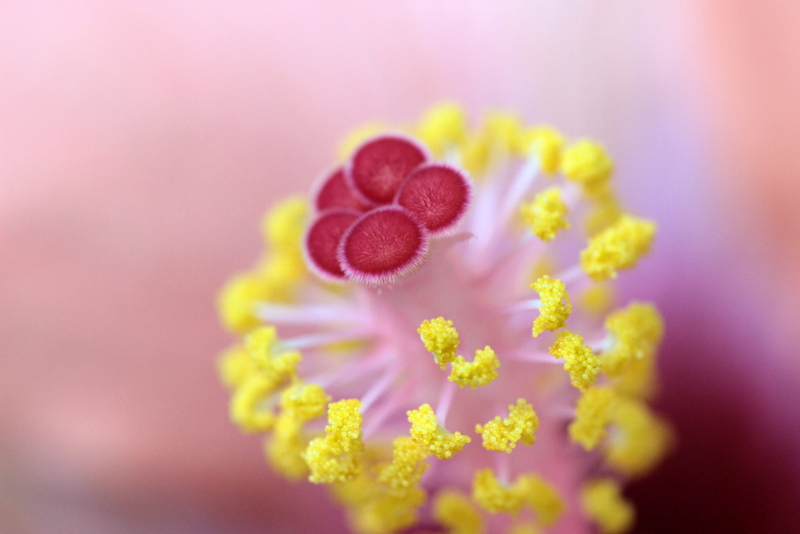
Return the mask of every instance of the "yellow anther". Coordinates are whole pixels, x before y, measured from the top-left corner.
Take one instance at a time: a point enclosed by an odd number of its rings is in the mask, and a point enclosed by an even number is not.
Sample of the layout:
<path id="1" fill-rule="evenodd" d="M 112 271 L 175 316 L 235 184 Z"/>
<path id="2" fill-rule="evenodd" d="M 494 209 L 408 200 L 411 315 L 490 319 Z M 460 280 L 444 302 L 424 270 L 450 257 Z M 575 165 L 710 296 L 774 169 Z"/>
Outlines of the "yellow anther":
<path id="1" fill-rule="evenodd" d="M 525 503 L 532 508 L 541 524 L 546 527 L 553 526 L 563 514 L 566 506 L 557 489 L 551 484 L 537 475 L 528 474 L 520 476 L 515 485 L 517 489 L 522 496 Z"/>
<path id="2" fill-rule="evenodd" d="M 343 451 L 324 438 L 316 438 L 310 442 L 302 456 L 305 460 L 310 470 L 309 481 L 313 483 L 322 484 L 340 483 L 355 478 L 363 468 L 360 456 L 356 450 Z"/>
<path id="3" fill-rule="evenodd" d="M 655 235 L 656 227 L 652 221 L 636 218 L 629 215 L 623 215 L 615 224 L 589 239 L 589 244 L 581 253 L 580 258 L 581 264 L 584 270 L 593 280 L 598 281 L 616 277 L 618 269 L 629 269 L 636 265 L 640 258 L 649 252 L 651 244 Z"/>
<path id="4" fill-rule="evenodd" d="M 580 140 L 572 145 L 562 152 L 561 169 L 567 178 L 580 184 L 589 195 L 603 190 L 610 178 L 613 171 L 613 162 L 603 147 L 596 143 L 588 140 Z"/>
<path id="5" fill-rule="evenodd" d="M 490 145 L 496 150 L 506 153 L 512 153 L 517 151 L 520 144 L 520 139 L 523 132 L 523 124 L 519 116 L 513 113 L 505 111 L 496 111 L 487 114 L 482 125 L 483 129 L 487 134 L 490 140 Z"/>
<path id="6" fill-rule="evenodd" d="M 554 187 L 538 193 L 532 201 L 521 205 L 520 212 L 524 223 L 530 227 L 531 232 L 544 241 L 550 241 L 555 238 L 559 230 L 571 228 L 567 218 L 568 208 L 562 197 L 560 188 Z"/>
<path id="7" fill-rule="evenodd" d="M 280 406 L 282 410 L 287 416 L 292 417 L 303 423 L 321 416 L 325 413 L 325 409 L 330 399 L 322 387 L 316 384 L 308 384 L 299 382 L 282 391 Z"/>
<path id="8" fill-rule="evenodd" d="M 550 354 L 557 358 L 564 358 L 565 362 L 564 369 L 569 372 L 572 385 L 583 391 L 593 385 L 597 378 L 600 368 L 600 360 L 584 342 L 580 335 L 572 333 L 565 329 L 559 332 L 554 344 L 550 348 Z"/>
<path id="9" fill-rule="evenodd" d="M 428 467 L 425 458 L 430 454 L 427 448 L 420 444 L 411 437 L 402 435 L 394 440 L 392 446 L 392 462 L 379 467 L 378 476 L 378 481 L 391 490 L 403 492 L 417 486 Z"/>
<path id="10" fill-rule="evenodd" d="M 627 307 L 608 316 L 605 322 L 605 327 L 612 339 L 613 344 L 610 350 L 603 355 L 602 362 L 602 368 L 605 373 L 611 376 L 618 376 L 623 373 L 630 364 L 635 361 L 653 357 L 663 337 L 664 329 L 663 321 L 657 309 L 652 304 L 640 303 L 632 303 Z"/>
<path id="11" fill-rule="evenodd" d="M 614 388 L 618 393 L 631 397 L 643 399 L 650 399 L 655 393 L 657 388 L 656 371 L 656 359 L 655 356 L 639 360 L 635 360 L 624 370 L 620 376 L 615 377 Z"/>
<path id="12" fill-rule="evenodd" d="M 236 345 L 226 350 L 220 357 L 218 361 L 218 371 L 223 382 L 230 390 L 234 390 L 243 384 L 251 375 L 255 373 L 257 368 L 249 350 L 242 345 Z"/>
<path id="13" fill-rule="evenodd" d="M 269 367 L 274 356 L 273 352 L 278 342 L 277 329 L 270 325 L 261 327 L 252 331 L 245 339 L 245 346 L 250 353 L 255 364 L 260 368 L 265 368 Z"/>
<path id="14" fill-rule="evenodd" d="M 255 314 L 255 308 L 256 304 L 270 299 L 273 294 L 269 283 L 265 282 L 261 276 L 252 273 L 236 275 L 227 282 L 221 291 L 218 300 L 218 308 L 223 325 L 233 333 L 244 333 L 259 325 L 260 321 Z"/>
<path id="15" fill-rule="evenodd" d="M 587 517 L 597 524 L 602 534 L 623 534 L 632 528 L 635 518 L 635 510 L 632 504 L 623 497 L 619 484 L 611 478 L 601 478 L 589 482 L 584 485 L 581 492 L 581 502 L 583 510 Z"/>
<path id="16" fill-rule="evenodd" d="M 362 419 L 360 411 L 361 403 L 358 399 L 349 399 L 328 404 L 328 424 L 325 429 L 325 436 L 317 438 L 311 441 L 303 455 L 311 471 L 309 480 L 314 483 L 327 483 L 342 482 L 356 478 L 363 468 L 362 456 L 364 445 L 361 436 L 361 425 Z"/>
<path id="17" fill-rule="evenodd" d="M 461 165 L 469 174 L 473 179 L 480 179 L 484 174 L 489 166 L 491 158 L 491 147 L 489 137 L 485 132 L 479 132 L 474 134 L 469 135 L 461 151 Z"/>
<path id="18" fill-rule="evenodd" d="M 505 513 L 516 515 L 522 508 L 525 502 L 522 493 L 516 485 L 510 487 L 500 483 L 495 476 L 491 469 L 484 469 L 476 472 L 473 481 L 473 492 L 472 497 L 483 509 L 492 514 Z"/>
<path id="19" fill-rule="evenodd" d="M 361 439 L 361 432 L 362 416 L 360 412 L 361 406 L 361 401 L 357 399 L 346 399 L 328 405 L 328 424 L 325 429 L 326 435 L 326 439 L 344 451 L 357 450 L 363 450 L 363 443 Z"/>
<path id="20" fill-rule="evenodd" d="M 407 411 L 408 419 L 412 424 L 410 433 L 416 441 L 440 459 L 449 459 L 471 441 L 469 437 L 463 435 L 459 432 L 452 433 L 437 423 L 435 415 L 430 405 L 425 403 L 419 409 Z"/>
<path id="21" fill-rule="evenodd" d="M 433 107 L 425 112 L 417 128 L 417 134 L 420 139 L 427 144 L 433 154 L 440 158 L 446 155 L 447 149 L 462 145 L 466 138 L 466 115 L 462 107 L 452 102 L 444 102 Z"/>
<path id="22" fill-rule="evenodd" d="M 438 493 L 433 505 L 433 517 L 452 534 L 479 534 L 483 532 L 484 524 L 482 515 L 475 508 L 468 497 L 454 490 L 443 490 Z"/>
<path id="23" fill-rule="evenodd" d="M 277 389 L 279 385 L 275 378 L 260 373 L 256 373 L 249 376 L 249 378 L 236 389 L 230 401 L 230 418 L 245 432 L 251 433 L 267 431 L 272 428 L 275 422 L 275 416 L 269 403 L 269 398 Z"/>
<path id="24" fill-rule="evenodd" d="M 360 145 L 369 139 L 377 135 L 385 133 L 393 129 L 382 123 L 373 122 L 364 124 L 348 133 L 340 143 L 337 149 L 337 157 L 338 161 L 343 162 L 347 160 Z"/>
<path id="25" fill-rule="evenodd" d="M 497 378 L 500 363 L 494 351 L 488 345 L 482 350 L 476 350 L 473 362 L 468 362 L 460 355 L 452 362 L 451 373 L 447 380 L 454 382 L 460 387 L 469 387 L 473 389 L 490 383 Z"/>
<path id="26" fill-rule="evenodd" d="M 517 399 L 517 405 L 509 405 L 509 417 L 505 418 L 498 416 L 484 425 L 476 424 L 476 432 L 483 435 L 483 446 L 488 450 L 503 451 L 510 453 L 515 447 L 518 441 L 525 445 L 532 445 L 535 441 L 535 432 L 538 427 L 539 421 L 531 405 L 523 399 Z"/>
<path id="27" fill-rule="evenodd" d="M 268 301 L 283 302 L 291 301 L 294 293 L 294 289 L 307 273 L 306 265 L 301 252 L 284 249 L 279 249 L 273 251 L 264 258 L 259 267 L 260 275 L 264 284 L 271 289 Z"/>
<path id="28" fill-rule="evenodd" d="M 609 465 L 626 475 L 633 477 L 644 475 L 659 463 L 667 453 L 672 441 L 672 432 L 668 425 L 655 415 L 644 402 L 628 398 L 619 398 L 612 417 L 612 425 L 616 428 L 612 439 L 608 440 L 605 452 L 605 458 Z"/>
<path id="29" fill-rule="evenodd" d="M 556 130 L 548 126 L 537 126 L 526 130 L 522 132 L 519 139 L 518 152 L 523 156 L 528 156 L 533 150 L 539 156 L 541 168 L 547 175 L 553 175 L 559 170 L 564 139 L 562 135 Z"/>
<path id="30" fill-rule="evenodd" d="M 302 429 L 302 422 L 297 418 L 283 412 L 277 419 L 272 434 L 265 442 L 265 451 L 268 462 L 275 470 L 291 480 L 300 480 L 309 476 L 309 466 L 303 458 L 303 453 L 308 445 L 308 439 L 303 436 Z"/>
<path id="31" fill-rule="evenodd" d="M 458 332 L 452 325 L 452 321 L 446 320 L 442 317 L 438 317 L 429 321 L 425 319 L 417 331 L 421 338 L 426 349 L 434 355 L 436 362 L 442 370 L 446 368 L 446 363 L 451 362 L 455 359 L 460 342 Z"/>
<path id="32" fill-rule="evenodd" d="M 490 513 L 504 513 L 515 515 L 526 505 L 532 509 L 543 526 L 548 527 L 554 524 L 564 512 L 565 504 L 559 493 L 554 486 L 537 475 L 531 474 L 526 474 L 519 476 L 513 485 L 502 484 L 495 476 L 491 469 L 486 469 L 476 472 L 473 482 L 473 499 L 485 510 Z"/>
<path id="33" fill-rule="evenodd" d="M 417 523 L 418 517 L 418 509 L 426 501 L 426 494 L 418 485 L 417 481 L 405 486 L 401 483 L 393 484 L 400 481 L 391 477 L 388 485 L 381 482 L 372 476 L 373 470 L 364 470 L 358 477 L 341 484 L 335 484 L 332 488 L 334 494 L 339 501 L 347 507 L 352 530 L 356 532 L 370 534 L 386 534 L 403 530 Z M 377 466 L 379 474 L 391 463 Z M 412 470 L 421 476 L 421 472 L 415 464 Z M 415 453 L 408 451 L 404 445 L 400 447 L 414 457 Z M 401 439 L 411 441 L 411 437 Z"/>
<path id="34" fill-rule="evenodd" d="M 616 223 L 624 213 L 623 208 L 610 186 L 606 190 L 598 192 L 591 198 L 592 202 L 592 206 L 586 216 L 583 223 L 584 228 L 587 235 L 592 236 L 597 234 Z"/>
<path id="35" fill-rule="evenodd" d="M 416 524 L 418 520 L 418 508 L 425 503 L 426 493 L 417 487 L 403 496 L 377 491 L 365 502 L 350 508 L 350 519 L 353 531 L 366 534 L 387 534 L 402 531 Z"/>
<path id="36" fill-rule="evenodd" d="M 302 238 L 308 215 L 308 201 L 302 197 L 291 197 L 274 206 L 267 214 L 264 219 L 263 226 L 264 237 L 269 246 L 274 250 L 287 251 L 301 251 Z"/>
<path id="37" fill-rule="evenodd" d="M 256 366 L 260 371 L 273 378 L 278 384 L 296 376 L 297 365 L 303 357 L 297 350 L 282 350 L 274 326 L 265 326 L 256 329 L 246 337 L 245 344 Z"/>
<path id="38" fill-rule="evenodd" d="M 531 522 L 524 522 L 522 523 L 518 523 L 514 525 L 508 530 L 508 534 L 541 534 L 542 532 L 535 523 Z"/>
<path id="39" fill-rule="evenodd" d="M 613 289 L 609 282 L 595 284 L 580 294 L 579 301 L 580 306 L 593 316 L 597 316 L 607 311 L 612 304 L 615 298 Z"/>
<path id="40" fill-rule="evenodd" d="M 552 331 L 564 327 L 571 312 L 571 304 L 569 295 L 565 288 L 565 284 L 561 281 L 557 279 L 552 279 L 546 275 L 540 278 L 530 286 L 538 293 L 540 297 L 541 304 L 539 308 L 539 315 L 535 320 L 533 324 L 532 334 L 535 338 L 545 330 Z"/>
<path id="41" fill-rule="evenodd" d="M 582 445 L 584 449 L 588 451 L 594 449 L 606 433 L 606 427 L 612 419 L 615 396 L 614 391 L 606 387 L 592 387 L 583 392 L 577 403 L 575 419 L 567 429 L 571 440 Z"/>

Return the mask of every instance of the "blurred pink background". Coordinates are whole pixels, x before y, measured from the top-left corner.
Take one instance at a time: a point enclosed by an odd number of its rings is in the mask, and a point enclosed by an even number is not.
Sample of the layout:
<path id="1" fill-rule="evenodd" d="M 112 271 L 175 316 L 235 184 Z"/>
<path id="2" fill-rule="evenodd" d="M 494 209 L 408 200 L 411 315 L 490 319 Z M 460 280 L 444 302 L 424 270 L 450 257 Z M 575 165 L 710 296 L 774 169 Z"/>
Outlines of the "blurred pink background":
<path id="1" fill-rule="evenodd" d="M 633 487 L 643 532 L 788 532 L 800 528 L 794 500 L 800 489 L 800 335 L 796 303 L 800 297 L 800 99 L 800 7 L 789 2 L 569 2 L 507 2 L 118 2 L 5 2 L 0 5 L 0 527 L 1 533 L 304 532 L 341 529 L 341 517 L 318 488 L 278 482 L 263 461 L 258 440 L 241 436 L 227 420 L 227 396 L 215 377 L 215 355 L 231 341 L 216 321 L 215 295 L 227 276 L 250 265 L 260 252 L 259 220 L 266 207 L 287 193 L 304 192 L 315 176 L 331 163 L 337 142 L 350 128 L 368 120 L 406 123 L 441 98 L 460 100 L 475 115 L 488 108 L 516 109 L 530 121 L 555 123 L 569 135 L 601 138 L 617 158 L 620 189 L 634 211 L 660 220 L 661 233 L 654 256 L 629 277 L 629 295 L 655 299 L 665 311 L 668 329 L 660 406 L 679 428 L 682 448 L 653 477 Z"/>

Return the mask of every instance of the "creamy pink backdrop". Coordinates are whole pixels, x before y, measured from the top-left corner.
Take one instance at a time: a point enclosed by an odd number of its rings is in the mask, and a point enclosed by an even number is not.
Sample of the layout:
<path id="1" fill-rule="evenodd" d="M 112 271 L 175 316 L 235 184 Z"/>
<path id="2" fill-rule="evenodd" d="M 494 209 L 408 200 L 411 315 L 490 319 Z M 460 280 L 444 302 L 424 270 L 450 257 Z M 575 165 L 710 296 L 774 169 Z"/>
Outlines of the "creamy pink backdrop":
<path id="1" fill-rule="evenodd" d="M 407 122 L 440 98 L 460 99 L 474 114 L 490 107 L 511 107 L 531 120 L 552 122 L 571 134 L 603 139 L 617 158 L 623 194 L 636 211 L 659 218 L 662 230 L 656 254 L 630 277 L 630 294 L 658 300 L 667 314 L 663 407 L 681 430 L 682 449 L 659 473 L 634 489 L 647 531 L 703 531 L 703 525 L 746 533 L 766 515 L 794 521 L 784 499 L 798 489 L 797 375 L 795 301 L 798 296 L 798 190 L 796 144 L 797 39 L 791 30 L 799 15 L 789 2 L 761 10 L 709 1 L 677 6 L 670 2 L 550 2 L 165 2 L 113 3 L 5 2 L 0 7 L 0 528 L 10 532 L 332 532 L 342 521 L 317 488 L 279 483 L 264 464 L 257 439 L 243 437 L 227 422 L 227 399 L 215 376 L 214 357 L 230 340 L 217 323 L 213 299 L 226 277 L 254 261 L 261 245 L 257 226 L 264 209 L 286 193 L 304 192 L 315 175 L 330 164 L 335 144 L 348 129 L 368 119 Z"/>

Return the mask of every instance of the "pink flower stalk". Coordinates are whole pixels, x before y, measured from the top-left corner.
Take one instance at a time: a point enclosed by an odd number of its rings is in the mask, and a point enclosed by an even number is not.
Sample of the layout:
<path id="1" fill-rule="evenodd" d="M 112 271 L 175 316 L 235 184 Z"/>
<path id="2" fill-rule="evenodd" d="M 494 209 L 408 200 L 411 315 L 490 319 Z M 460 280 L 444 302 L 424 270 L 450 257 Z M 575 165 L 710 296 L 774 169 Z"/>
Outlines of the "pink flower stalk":
<path id="1" fill-rule="evenodd" d="M 357 533 L 389 533 L 416 527 L 463 532 L 626 532 L 633 526 L 636 511 L 621 493 L 626 480 L 646 474 L 666 453 L 672 438 L 668 426 L 647 407 L 654 388 L 654 361 L 664 328 L 653 305 L 634 302 L 610 311 L 617 272 L 634 267 L 650 248 L 656 225 L 623 212 L 612 186 L 613 163 L 601 146 L 587 139 L 568 143 L 552 127 L 528 127 L 512 114 L 494 113 L 472 131 L 459 107 L 445 103 L 431 110 L 404 135 L 361 130 L 343 144 L 341 165 L 320 179 L 310 199 L 294 198 L 276 206 L 264 221 L 268 250 L 258 267 L 229 281 L 219 301 L 224 324 L 243 338 L 220 359 L 221 376 L 232 392 L 230 417 L 247 433 L 265 434 L 265 453 L 270 465 L 289 479 L 329 485 Z"/>

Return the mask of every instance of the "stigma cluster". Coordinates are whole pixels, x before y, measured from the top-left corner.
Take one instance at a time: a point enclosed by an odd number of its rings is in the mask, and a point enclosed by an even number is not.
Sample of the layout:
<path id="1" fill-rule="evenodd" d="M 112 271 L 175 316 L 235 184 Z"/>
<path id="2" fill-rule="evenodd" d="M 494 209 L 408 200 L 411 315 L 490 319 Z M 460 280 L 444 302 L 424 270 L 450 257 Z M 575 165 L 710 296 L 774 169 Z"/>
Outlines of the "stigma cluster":
<path id="1" fill-rule="evenodd" d="M 652 303 L 616 303 L 615 286 L 621 272 L 635 267 L 649 251 L 657 229 L 654 223 L 624 211 L 613 186 L 614 163 L 601 145 L 589 140 L 570 141 L 550 126 L 526 126 L 516 115 L 496 111 L 471 128 L 461 107 L 448 103 L 430 109 L 417 124 L 399 128 L 370 124 L 347 137 L 340 148 L 339 163 L 317 181 L 309 198 L 293 198 L 276 205 L 264 219 L 265 256 L 252 270 L 233 277 L 218 300 L 222 322 L 241 339 L 218 360 L 221 378 L 231 392 L 230 416 L 243 433 L 263 435 L 266 461 L 287 479 L 329 485 L 354 531 L 366 534 L 399 532 L 414 527 L 458 533 L 625 532 L 633 527 L 636 511 L 624 495 L 625 482 L 649 473 L 671 448 L 672 430 L 647 404 L 657 390 L 656 360 L 665 325 Z"/>

